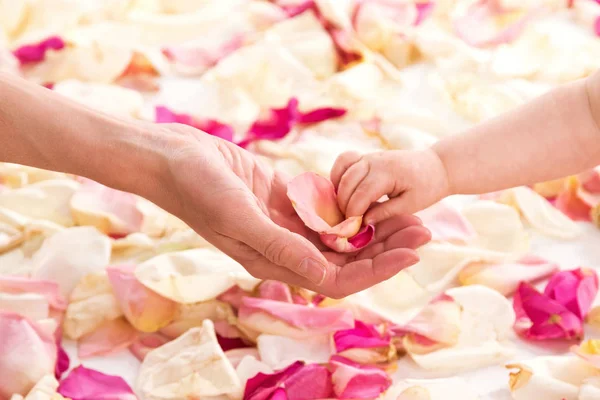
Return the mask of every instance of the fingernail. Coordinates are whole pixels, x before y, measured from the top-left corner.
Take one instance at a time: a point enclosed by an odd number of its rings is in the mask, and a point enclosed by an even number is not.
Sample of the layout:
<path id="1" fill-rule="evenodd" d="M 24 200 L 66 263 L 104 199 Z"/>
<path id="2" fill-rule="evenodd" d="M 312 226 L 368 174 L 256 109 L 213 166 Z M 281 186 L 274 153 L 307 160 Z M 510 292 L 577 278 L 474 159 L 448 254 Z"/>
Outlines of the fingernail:
<path id="1" fill-rule="evenodd" d="M 316 260 L 311 258 L 305 258 L 301 263 L 299 267 L 299 273 L 316 284 L 320 285 L 324 282 L 326 275 L 327 270 L 325 266 Z"/>

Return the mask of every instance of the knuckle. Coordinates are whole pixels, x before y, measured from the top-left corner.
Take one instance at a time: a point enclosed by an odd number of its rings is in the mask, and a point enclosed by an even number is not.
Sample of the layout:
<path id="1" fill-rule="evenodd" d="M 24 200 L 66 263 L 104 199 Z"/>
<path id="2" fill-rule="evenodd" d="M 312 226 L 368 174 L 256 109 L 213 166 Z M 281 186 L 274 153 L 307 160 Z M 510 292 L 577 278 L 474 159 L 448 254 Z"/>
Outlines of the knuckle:
<path id="1" fill-rule="evenodd" d="M 289 250 L 280 239 L 276 238 L 268 241 L 265 247 L 264 252 L 265 257 L 273 263 L 277 265 L 283 265 L 288 258 L 289 260 L 290 252 Z"/>

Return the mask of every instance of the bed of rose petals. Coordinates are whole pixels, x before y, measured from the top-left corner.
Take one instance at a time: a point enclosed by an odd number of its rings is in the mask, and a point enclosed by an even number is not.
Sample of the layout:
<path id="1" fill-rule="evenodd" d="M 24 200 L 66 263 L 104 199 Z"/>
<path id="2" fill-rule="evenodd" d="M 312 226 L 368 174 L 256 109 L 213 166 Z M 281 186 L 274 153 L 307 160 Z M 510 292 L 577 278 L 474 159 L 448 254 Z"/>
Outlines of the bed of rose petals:
<path id="1" fill-rule="evenodd" d="M 9 164 L 0 165 L 0 399 L 55 400 L 187 399 L 191 398 L 272 400 L 297 399 L 471 400 L 480 396 L 458 373 L 513 361 L 518 340 L 541 347 L 567 343 L 574 354 L 511 362 L 510 389 L 514 399 L 540 398 L 578 400 L 600 399 L 600 342 L 588 333 L 600 328 L 596 265 L 562 265 L 531 254 L 530 236 L 541 235 L 563 240 L 580 238 L 582 226 L 573 221 L 600 223 L 600 169 L 571 177 L 487 195 L 459 209 L 443 202 L 419 213 L 434 239 L 418 251 L 422 261 L 389 280 L 343 300 L 335 300 L 275 281 L 258 281 L 174 217 L 141 198 L 76 177 Z M 600 67 L 600 4 L 594 0 L 456 0 L 261 0 L 177 1 L 151 0 L 76 2 L 65 0 L 19 2 L 0 0 L 0 70 L 14 73 L 104 112 L 158 122 L 187 124 L 259 154 L 276 167 L 293 175 L 287 195 L 304 224 L 319 234 L 324 245 L 344 253 L 368 246 L 375 228 L 340 213 L 328 174 L 336 155 L 347 150 L 362 152 L 426 147 L 440 138 L 510 109 L 560 83 L 584 77 Z M 88 367 L 86 359 L 130 352 L 142 363 L 135 383 Z M 410 379 L 396 362 L 409 360 L 417 368 L 446 378 Z M 76 343 L 77 359 L 70 362 L 62 345 Z"/>

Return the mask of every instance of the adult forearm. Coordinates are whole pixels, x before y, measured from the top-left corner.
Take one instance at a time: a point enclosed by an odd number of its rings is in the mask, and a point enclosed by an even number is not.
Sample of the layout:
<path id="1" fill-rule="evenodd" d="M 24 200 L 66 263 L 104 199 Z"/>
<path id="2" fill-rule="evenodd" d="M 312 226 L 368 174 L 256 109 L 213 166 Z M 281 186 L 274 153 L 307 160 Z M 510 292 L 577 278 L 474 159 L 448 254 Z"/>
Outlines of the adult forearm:
<path id="1" fill-rule="evenodd" d="M 0 161 L 15 163 L 85 176 L 112 187 L 145 195 L 150 190 L 147 186 L 157 186 L 163 164 L 163 152 L 165 139 L 144 128 L 144 124 L 133 120 L 124 120 L 93 111 L 44 88 L 15 77 L 0 73 Z"/>
<path id="2" fill-rule="evenodd" d="M 446 167 L 451 193 L 472 194 L 489 192 L 517 186 L 550 180 L 577 173 L 600 164 L 600 133 L 595 122 L 585 81 L 582 80 L 556 89 L 545 95 L 504 115 L 476 126 L 464 134 L 441 141 L 433 147 Z M 589 78 L 598 81 L 600 76 Z"/>

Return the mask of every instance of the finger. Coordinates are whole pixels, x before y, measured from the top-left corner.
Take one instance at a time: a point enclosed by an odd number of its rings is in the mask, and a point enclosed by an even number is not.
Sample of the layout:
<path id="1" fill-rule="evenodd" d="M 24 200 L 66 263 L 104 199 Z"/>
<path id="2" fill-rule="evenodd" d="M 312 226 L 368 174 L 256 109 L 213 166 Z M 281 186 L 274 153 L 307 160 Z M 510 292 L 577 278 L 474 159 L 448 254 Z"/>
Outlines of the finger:
<path id="1" fill-rule="evenodd" d="M 344 174 L 348 168 L 360 160 L 361 156 L 355 152 L 345 152 L 340 155 L 336 160 L 330 174 L 330 179 L 337 191 L 341 179 Z"/>
<path id="2" fill-rule="evenodd" d="M 404 214 L 383 221 L 379 223 L 375 226 L 375 235 L 372 244 L 380 243 L 384 241 L 393 234 L 403 229 L 407 228 L 411 226 L 422 226 L 422 221 L 416 216 L 408 214 Z"/>
<path id="3" fill-rule="evenodd" d="M 349 201 L 352 195 L 360 183 L 368 176 L 369 170 L 369 164 L 366 160 L 362 159 L 348 168 L 342 177 L 339 184 L 337 192 L 338 205 L 340 209 L 347 217 L 352 217 L 345 212 Z"/>
<path id="4" fill-rule="evenodd" d="M 368 174 L 355 189 L 348 200 L 346 209 L 345 210 L 347 216 L 353 216 L 364 215 L 374 202 L 384 196 L 395 192 L 395 185 L 393 181 L 374 174 Z"/>
<path id="5" fill-rule="evenodd" d="M 415 250 L 427 243 L 431 240 L 431 234 L 428 229 L 420 225 L 414 225 L 398 231 L 390 236 L 387 240 L 370 246 L 361 251 L 356 258 L 358 260 L 372 258 L 387 251 L 404 248 Z"/>
<path id="6" fill-rule="evenodd" d="M 374 285 L 390 278 L 402 270 L 414 264 L 419 261 L 419 257 L 415 251 L 410 249 L 395 249 L 379 254 L 374 258 L 355 261 L 338 268 L 336 274 L 330 274 L 321 286 L 322 289 L 328 291 L 330 297 L 340 298 L 356 292 L 364 290 Z"/>
<path id="7" fill-rule="evenodd" d="M 419 211 L 423 208 L 417 198 L 412 191 L 407 191 L 396 197 L 385 202 L 376 205 L 367 211 L 364 220 L 366 224 L 377 224 L 377 223 L 396 216 L 404 214 L 412 214 Z"/>
<path id="8" fill-rule="evenodd" d="M 293 272 L 306 278 L 318 285 L 324 281 L 327 271 L 328 262 L 318 249 L 306 238 L 276 224 L 256 207 L 249 206 L 244 212 L 243 218 L 238 216 L 236 223 L 230 225 L 236 227 L 228 232 L 228 236 L 249 246 L 271 263 L 288 269 Z"/>

